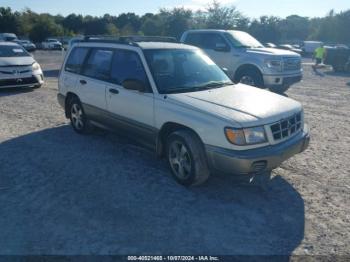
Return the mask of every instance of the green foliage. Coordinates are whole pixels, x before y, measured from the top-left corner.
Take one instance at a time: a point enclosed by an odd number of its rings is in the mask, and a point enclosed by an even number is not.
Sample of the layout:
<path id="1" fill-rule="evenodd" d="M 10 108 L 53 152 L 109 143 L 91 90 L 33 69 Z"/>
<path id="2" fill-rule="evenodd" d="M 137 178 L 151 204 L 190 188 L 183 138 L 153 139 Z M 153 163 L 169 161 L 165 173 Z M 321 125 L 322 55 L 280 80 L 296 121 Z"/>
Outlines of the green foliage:
<path id="1" fill-rule="evenodd" d="M 253 20 L 249 28 L 249 32 L 255 37 L 261 41 L 264 42 L 272 42 L 277 43 L 281 37 L 281 33 L 279 29 L 279 25 L 281 21 L 278 17 L 270 16 L 263 16 L 258 20 Z"/>
<path id="2" fill-rule="evenodd" d="M 17 13 L 13 13 L 11 9 L 10 8 L 0 7 L 0 32 L 9 33 L 18 33 L 18 29 L 19 25 L 18 22 L 19 22 L 18 18 L 19 14 Z"/>
<path id="3" fill-rule="evenodd" d="M 191 10 L 187 10 L 183 8 L 173 8 L 172 10 L 166 9 L 161 9 L 159 15 L 161 19 L 162 29 L 163 27 L 162 34 L 163 35 L 170 36 L 178 38 L 180 38 L 183 32 L 190 28 L 191 28 L 192 12 Z"/>
<path id="4" fill-rule="evenodd" d="M 234 6 L 230 7 L 221 6 L 220 3 L 215 0 L 208 6 L 208 7 L 205 13 L 204 12 L 205 20 L 205 24 L 207 28 L 214 29 L 227 29 L 225 30 L 236 28 L 238 27 L 236 26 L 242 23 L 241 19 L 242 20 L 246 18 L 239 12 L 239 10 L 238 12 Z"/>
<path id="5" fill-rule="evenodd" d="M 40 42 L 51 36 L 63 36 L 64 31 L 62 26 L 57 24 L 52 16 L 46 15 L 47 14 L 43 14 L 38 16 L 35 20 L 34 24 L 29 33 L 29 37 L 35 42 Z"/>
<path id="6" fill-rule="evenodd" d="M 116 16 L 109 14 L 99 17 L 78 15 L 73 13 L 65 17 L 60 15 L 38 14 L 28 9 L 18 12 L 13 12 L 10 8 L 0 7 L 0 33 L 7 32 L 17 34 L 24 37 L 29 37 L 37 43 L 48 37 L 83 35 L 132 35 L 136 34 L 147 35 L 161 35 L 179 38 L 183 32 L 189 29 L 204 29 L 208 28 L 245 30 L 263 42 L 272 42 L 276 43 L 307 40 L 320 40 L 333 43 L 350 43 L 350 10 L 338 13 L 331 10 L 327 16 L 322 18 L 311 18 L 294 15 L 289 16 L 284 19 L 274 16 L 262 16 L 258 19 L 248 19 L 233 6 L 224 6 L 215 0 L 205 10 L 196 12 L 183 8 L 161 9 L 155 14 L 150 13 L 140 16 L 130 12 Z"/>
<path id="7" fill-rule="evenodd" d="M 142 24 L 141 29 L 144 35 L 152 36 L 157 35 L 161 35 L 162 33 L 162 28 L 159 16 L 152 16 L 154 17 L 150 17 L 146 18 Z"/>

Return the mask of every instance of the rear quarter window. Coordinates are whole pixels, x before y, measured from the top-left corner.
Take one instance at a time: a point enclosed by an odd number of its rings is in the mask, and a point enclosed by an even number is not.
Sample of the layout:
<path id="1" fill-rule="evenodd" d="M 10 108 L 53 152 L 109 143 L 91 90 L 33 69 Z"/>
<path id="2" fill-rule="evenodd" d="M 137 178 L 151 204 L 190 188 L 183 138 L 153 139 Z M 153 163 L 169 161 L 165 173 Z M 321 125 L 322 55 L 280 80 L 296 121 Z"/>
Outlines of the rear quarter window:
<path id="1" fill-rule="evenodd" d="M 75 47 L 71 52 L 67 60 L 65 67 L 65 71 L 79 74 L 80 73 L 89 50 L 89 48 L 83 47 Z"/>

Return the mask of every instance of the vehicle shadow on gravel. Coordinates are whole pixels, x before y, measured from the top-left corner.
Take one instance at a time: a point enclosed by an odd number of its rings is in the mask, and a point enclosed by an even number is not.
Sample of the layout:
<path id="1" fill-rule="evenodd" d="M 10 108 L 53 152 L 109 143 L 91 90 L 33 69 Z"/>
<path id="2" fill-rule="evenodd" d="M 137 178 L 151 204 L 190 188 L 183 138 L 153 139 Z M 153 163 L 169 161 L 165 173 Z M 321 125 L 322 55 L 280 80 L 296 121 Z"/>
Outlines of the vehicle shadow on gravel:
<path id="1" fill-rule="evenodd" d="M 304 201 L 298 192 L 282 177 L 274 177 L 265 189 L 240 183 L 232 176 L 217 175 L 211 178 L 208 183 L 201 187 L 187 189 L 176 184 L 172 178 L 164 161 L 159 160 L 147 150 L 129 143 L 125 138 L 105 132 L 101 132 L 88 136 L 80 136 L 74 133 L 69 126 L 65 125 L 0 142 L 0 199 L 1 207 L 0 226 L 0 253 L 4 255 L 13 254 L 58 254 L 62 255 L 77 254 L 149 254 L 200 255 L 204 254 L 223 255 L 227 254 L 242 255 L 290 255 L 301 242 L 304 236 Z"/>
<path id="2" fill-rule="evenodd" d="M 16 95 L 26 93 L 32 92 L 34 91 L 33 88 L 27 88 L 16 87 L 12 88 L 6 88 L 0 89 L 0 97 Z"/>

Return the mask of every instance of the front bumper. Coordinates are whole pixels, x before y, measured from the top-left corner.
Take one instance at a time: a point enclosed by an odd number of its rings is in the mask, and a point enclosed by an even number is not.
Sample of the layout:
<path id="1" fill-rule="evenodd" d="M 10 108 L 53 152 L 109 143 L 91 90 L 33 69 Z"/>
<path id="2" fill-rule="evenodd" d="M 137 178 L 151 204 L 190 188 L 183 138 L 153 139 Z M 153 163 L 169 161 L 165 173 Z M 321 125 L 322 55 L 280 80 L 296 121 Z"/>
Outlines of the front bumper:
<path id="1" fill-rule="evenodd" d="M 41 86 L 44 82 L 44 78 L 43 74 L 34 74 L 36 75 L 28 76 L 20 76 L 20 75 L 14 78 L 10 78 L 0 79 L 0 89 L 3 88 L 23 87 L 28 87 Z"/>
<path id="2" fill-rule="evenodd" d="M 290 86 L 301 81 L 302 79 L 302 74 L 294 74 L 292 75 L 265 75 L 263 76 L 264 82 L 264 86 L 267 88 L 275 87 Z"/>
<path id="3" fill-rule="evenodd" d="M 279 144 L 269 146 L 255 149 L 240 151 L 236 151 L 212 146 L 206 145 L 206 152 L 209 165 L 211 169 L 217 171 L 228 174 L 248 174 L 264 172 L 276 168 L 284 161 L 299 153 L 305 151 L 309 145 L 310 137 L 307 127 L 303 132 L 288 140 Z"/>

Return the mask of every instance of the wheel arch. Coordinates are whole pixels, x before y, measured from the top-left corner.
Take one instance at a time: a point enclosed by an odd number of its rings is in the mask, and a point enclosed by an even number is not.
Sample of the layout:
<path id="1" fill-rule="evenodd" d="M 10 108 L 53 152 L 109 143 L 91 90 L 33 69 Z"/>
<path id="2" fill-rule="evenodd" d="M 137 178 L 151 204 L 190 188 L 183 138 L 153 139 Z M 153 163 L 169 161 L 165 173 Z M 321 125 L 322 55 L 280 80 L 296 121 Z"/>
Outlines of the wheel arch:
<path id="1" fill-rule="evenodd" d="M 236 70 L 234 74 L 234 79 L 233 79 L 235 83 L 238 83 L 239 81 L 238 77 L 240 73 L 245 71 L 248 70 L 253 70 L 259 73 L 261 77 L 262 80 L 263 78 L 262 70 L 257 65 L 250 63 L 247 64 L 243 64 L 239 66 Z"/>
<path id="2" fill-rule="evenodd" d="M 193 133 L 199 140 L 203 146 L 204 149 L 204 144 L 201 138 L 195 130 L 185 125 L 174 122 L 166 122 L 168 123 L 164 123 L 160 130 L 159 130 L 156 141 L 156 152 L 158 156 L 159 157 L 160 157 L 164 156 L 165 150 L 166 140 L 169 135 L 174 132 L 180 130 L 187 130 Z"/>
<path id="3" fill-rule="evenodd" d="M 70 111 L 68 109 L 69 104 L 72 99 L 75 98 L 79 99 L 78 95 L 76 95 L 76 94 L 72 92 L 68 92 L 66 95 L 65 102 L 65 114 L 66 118 L 69 118 L 70 116 Z"/>

